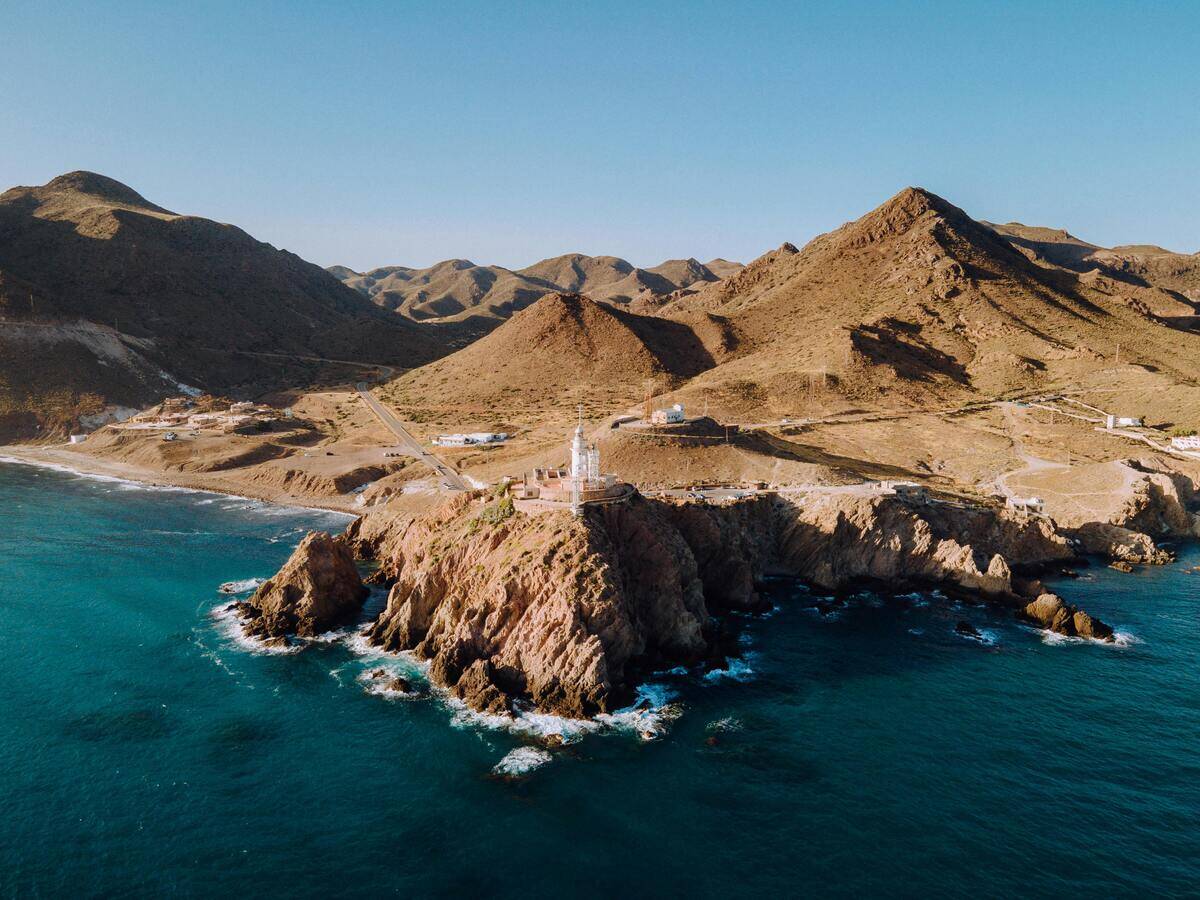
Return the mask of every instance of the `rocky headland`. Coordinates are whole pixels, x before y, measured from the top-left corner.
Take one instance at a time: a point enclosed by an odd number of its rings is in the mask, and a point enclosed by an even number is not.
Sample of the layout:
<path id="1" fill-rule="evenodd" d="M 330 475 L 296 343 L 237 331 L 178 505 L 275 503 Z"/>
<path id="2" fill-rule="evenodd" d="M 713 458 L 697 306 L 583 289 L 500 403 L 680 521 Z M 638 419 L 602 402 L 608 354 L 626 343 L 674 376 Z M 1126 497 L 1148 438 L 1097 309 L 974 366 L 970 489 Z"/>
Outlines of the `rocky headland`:
<path id="1" fill-rule="evenodd" d="M 364 588 L 350 556 L 378 561 L 375 579 L 390 587 L 386 607 L 365 633 L 381 650 L 408 651 L 429 662 L 430 679 L 476 710 L 504 714 L 521 702 L 555 714 L 584 718 L 625 706 L 646 673 L 674 666 L 721 662 L 719 617 L 733 611 L 759 611 L 767 605 L 758 588 L 769 575 L 794 577 L 823 592 L 838 593 L 863 584 L 894 591 L 937 586 L 949 594 L 1002 606 L 1023 620 L 1064 635 L 1111 640 L 1113 629 L 1047 591 L 1035 576 L 1077 558 L 1077 544 L 1049 520 L 991 507 L 850 492 L 820 492 L 789 497 L 767 493 L 720 505 L 635 497 L 626 503 L 588 509 L 578 519 L 565 512 L 522 513 L 503 492 L 476 492 L 455 497 L 417 517 L 387 513 L 386 508 L 355 520 L 341 539 L 310 534 L 281 572 L 245 603 L 246 629 L 255 636 L 312 634 L 357 612 Z"/>
<path id="2" fill-rule="evenodd" d="M 312 637 L 353 620 L 369 592 L 362 581 L 347 539 L 343 536 L 333 537 L 324 532 L 310 532 L 275 576 L 261 584 L 250 598 L 229 605 L 242 618 L 242 628 L 248 637 L 259 639 L 271 645 L 285 644 L 290 636 Z"/>

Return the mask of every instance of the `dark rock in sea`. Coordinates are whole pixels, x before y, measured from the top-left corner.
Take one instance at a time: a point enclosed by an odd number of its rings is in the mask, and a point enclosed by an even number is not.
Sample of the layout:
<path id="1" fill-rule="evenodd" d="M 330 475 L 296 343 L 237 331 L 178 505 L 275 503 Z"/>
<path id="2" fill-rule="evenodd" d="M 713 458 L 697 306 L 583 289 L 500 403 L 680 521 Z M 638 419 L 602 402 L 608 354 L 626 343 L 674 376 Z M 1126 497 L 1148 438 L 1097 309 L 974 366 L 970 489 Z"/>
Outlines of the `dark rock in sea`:
<path id="1" fill-rule="evenodd" d="M 1085 612 L 1065 603 L 1061 597 L 1051 593 L 1044 593 L 1034 601 L 1025 606 L 1019 615 L 1026 620 L 1056 633 L 1066 636 L 1095 639 L 1110 642 L 1114 640 L 1114 633 L 1111 627 Z"/>
<path id="2" fill-rule="evenodd" d="M 1116 560 L 1109 564 L 1110 568 L 1126 573 L 1131 573 L 1135 570 L 1132 564 L 1123 560 Z"/>
<path id="3" fill-rule="evenodd" d="M 386 686 L 388 690 L 404 693 L 412 693 L 412 685 L 408 680 L 399 676 L 395 676 L 389 681 Z"/>
<path id="4" fill-rule="evenodd" d="M 323 532 L 310 532 L 277 575 L 262 584 L 250 598 L 235 607 L 245 620 L 243 627 L 248 636 L 262 638 L 277 638 L 289 635 L 310 637 L 352 620 L 368 593 L 360 577 L 345 537 L 334 538 Z"/>
<path id="5" fill-rule="evenodd" d="M 970 623 L 966 621 L 960 620 L 955 624 L 955 631 L 958 635 L 976 640 L 982 641 L 983 637 L 982 633 Z"/>

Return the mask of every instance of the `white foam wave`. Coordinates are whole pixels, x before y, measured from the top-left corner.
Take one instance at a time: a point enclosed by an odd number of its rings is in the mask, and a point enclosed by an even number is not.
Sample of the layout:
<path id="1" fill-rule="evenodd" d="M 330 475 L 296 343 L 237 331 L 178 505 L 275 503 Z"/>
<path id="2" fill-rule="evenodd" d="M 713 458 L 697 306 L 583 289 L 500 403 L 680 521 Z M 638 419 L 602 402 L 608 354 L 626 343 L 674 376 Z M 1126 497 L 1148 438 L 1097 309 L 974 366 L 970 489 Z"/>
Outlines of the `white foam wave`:
<path id="1" fill-rule="evenodd" d="M 1022 626 L 1039 635 L 1043 643 L 1049 646 L 1055 646 L 1069 644 L 1096 644 L 1109 647 L 1124 648 L 1144 643 L 1142 639 L 1130 632 L 1114 631 L 1113 640 L 1107 641 L 1100 639 L 1063 635 L 1047 629 L 1042 629 L 1031 626 Z"/>
<path id="2" fill-rule="evenodd" d="M 409 700 L 418 698 L 422 695 L 420 691 L 414 690 L 407 690 L 394 686 L 395 679 L 402 678 L 407 681 L 411 673 L 390 667 L 376 667 L 362 671 L 356 679 L 363 687 L 365 692 L 391 700 Z"/>
<path id="3" fill-rule="evenodd" d="M 732 717 L 727 717 L 709 722 L 706 726 L 707 731 L 716 733 L 733 732 L 739 732 L 744 730 L 744 723 L 739 719 Z"/>
<path id="4" fill-rule="evenodd" d="M 253 591 L 263 583 L 265 579 L 261 578 L 250 578 L 246 579 L 226 582 L 219 586 L 218 591 L 223 594 L 229 594 L 233 595 L 247 593 Z"/>
<path id="5" fill-rule="evenodd" d="M 982 628 L 977 630 L 975 634 L 959 632 L 956 628 L 954 632 L 960 638 L 981 644 L 985 646 L 996 646 L 999 642 L 999 636 L 997 632 L 990 629 Z"/>
<path id="6" fill-rule="evenodd" d="M 750 662 L 755 654 L 747 654 L 743 658 L 731 657 L 727 659 L 725 667 L 711 670 L 704 675 L 705 681 L 716 682 L 723 680 L 729 680 L 739 682 L 748 682 L 757 676 Z"/>
<path id="7" fill-rule="evenodd" d="M 210 615 L 217 623 L 220 630 L 228 640 L 242 649 L 255 654 L 272 655 L 286 655 L 300 652 L 304 645 L 294 641 L 282 646 L 271 645 L 260 639 L 246 635 L 240 617 L 230 604 L 224 604 L 213 609 Z"/>
<path id="8" fill-rule="evenodd" d="M 647 683 L 637 689 L 635 702 L 628 707 L 610 714 L 597 715 L 596 721 L 609 728 L 636 733 L 643 740 L 654 740 L 666 734 L 672 723 L 682 715 L 682 707 L 674 701 L 679 694 L 667 684 Z"/>
<path id="9" fill-rule="evenodd" d="M 513 778 L 523 776 L 553 761 L 553 756 L 547 751 L 538 747 L 522 746 L 514 749 L 504 756 L 492 769 L 493 773 L 500 776 Z"/>

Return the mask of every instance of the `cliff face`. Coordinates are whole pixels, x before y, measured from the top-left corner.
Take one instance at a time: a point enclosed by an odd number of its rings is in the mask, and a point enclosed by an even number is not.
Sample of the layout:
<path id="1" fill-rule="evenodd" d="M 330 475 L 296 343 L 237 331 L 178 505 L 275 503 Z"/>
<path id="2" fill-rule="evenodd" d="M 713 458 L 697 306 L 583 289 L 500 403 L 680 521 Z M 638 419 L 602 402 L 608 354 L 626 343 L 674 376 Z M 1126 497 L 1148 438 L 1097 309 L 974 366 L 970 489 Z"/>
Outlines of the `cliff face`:
<path id="1" fill-rule="evenodd" d="M 710 650 L 709 616 L 725 611 L 760 607 L 755 581 L 767 573 L 791 574 L 832 591 L 860 579 L 947 584 L 1009 600 L 1018 610 L 1008 558 L 1040 564 L 1071 557 L 1070 545 L 1048 522 L 985 509 L 905 503 L 897 498 L 844 493 L 789 500 L 764 495 L 721 507 L 634 498 L 626 504 L 588 509 L 579 520 L 565 513 L 497 514 L 500 502 L 459 496 L 428 516 L 377 525 L 368 518 L 351 526 L 350 537 L 359 552 L 380 559 L 382 578 L 394 581 L 385 610 L 370 630 L 370 640 L 388 650 L 411 650 L 431 662 L 431 676 L 476 709 L 504 712 L 515 699 L 527 699 L 544 711 L 584 717 L 622 704 L 642 670 L 700 660 Z"/>
<path id="2" fill-rule="evenodd" d="M 615 691 L 627 683 L 631 662 L 697 660 L 707 649 L 703 630 L 708 616 L 702 580 L 689 546 L 655 505 L 642 501 L 590 512 L 584 520 L 556 513 L 534 516 L 516 514 L 496 522 L 487 521 L 479 501 L 461 496 L 380 543 L 381 574 L 395 579 L 385 610 L 368 634 L 373 642 L 390 650 L 411 650 L 432 661 L 431 676 L 478 709 L 502 712 L 517 697 L 529 697 L 539 708 L 581 717 L 608 709 Z"/>
<path id="3" fill-rule="evenodd" d="M 1163 467 L 1163 463 L 1150 460 L 1126 459 L 1078 466 L 1064 472 L 1052 470 L 1027 478 L 1022 486 L 1028 493 L 1047 497 L 1047 510 L 1057 523 L 1080 541 L 1085 551 L 1129 563 L 1161 564 L 1171 560 L 1171 554 L 1155 545 L 1156 539 L 1200 535 L 1200 520 L 1191 511 L 1196 501 L 1196 489 L 1190 476 Z"/>
<path id="4" fill-rule="evenodd" d="M 265 639 L 282 638 L 292 634 L 310 637 L 352 620 L 368 592 L 359 576 L 349 544 L 344 537 L 334 538 L 323 532 L 310 532 L 277 575 L 262 584 L 251 597 L 236 606 L 244 621 L 243 627 L 247 635 Z"/>

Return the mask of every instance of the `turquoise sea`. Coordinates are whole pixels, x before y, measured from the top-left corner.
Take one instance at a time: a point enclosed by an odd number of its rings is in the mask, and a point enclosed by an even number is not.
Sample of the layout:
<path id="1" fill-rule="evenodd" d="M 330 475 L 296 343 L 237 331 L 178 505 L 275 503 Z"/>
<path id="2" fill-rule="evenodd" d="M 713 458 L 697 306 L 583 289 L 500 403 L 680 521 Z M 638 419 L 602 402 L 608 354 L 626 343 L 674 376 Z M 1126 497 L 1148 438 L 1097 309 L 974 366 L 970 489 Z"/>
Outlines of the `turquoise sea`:
<path id="1" fill-rule="evenodd" d="M 1127 576 L 1096 566 L 1058 590 L 1122 631 L 1122 646 L 1051 641 L 986 608 L 955 609 L 938 596 L 858 597 L 837 616 L 821 616 L 798 585 L 777 583 L 773 615 L 735 620 L 743 655 L 723 675 L 663 674 L 649 694 L 675 702 L 656 721 L 663 736 L 643 742 L 624 716 L 549 753 L 530 738 L 475 721 L 437 699 L 390 698 L 369 692 L 358 677 L 377 666 L 406 669 L 406 660 L 364 658 L 347 637 L 284 656 L 239 647 L 212 615 L 221 582 L 271 575 L 308 528 L 342 528 L 345 518 L 193 492 L 149 489 L 20 465 L 0 465 L 0 896 L 590 896 L 1194 896 L 1200 889 L 1200 582 L 1198 548 L 1182 547 L 1179 564 Z M 959 618 L 978 625 L 990 645 L 955 635 Z M 530 719 L 527 727 L 553 730 L 562 724 Z"/>

